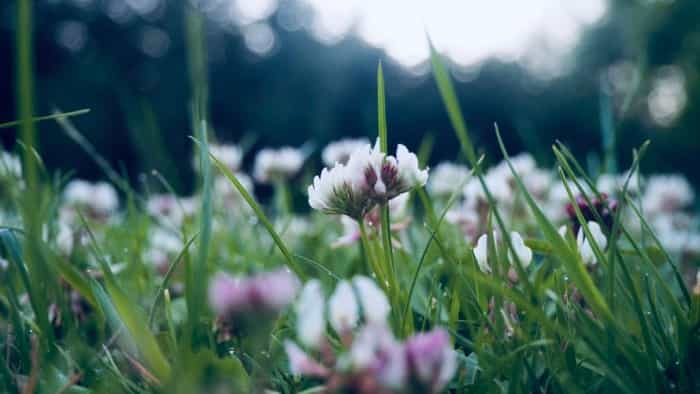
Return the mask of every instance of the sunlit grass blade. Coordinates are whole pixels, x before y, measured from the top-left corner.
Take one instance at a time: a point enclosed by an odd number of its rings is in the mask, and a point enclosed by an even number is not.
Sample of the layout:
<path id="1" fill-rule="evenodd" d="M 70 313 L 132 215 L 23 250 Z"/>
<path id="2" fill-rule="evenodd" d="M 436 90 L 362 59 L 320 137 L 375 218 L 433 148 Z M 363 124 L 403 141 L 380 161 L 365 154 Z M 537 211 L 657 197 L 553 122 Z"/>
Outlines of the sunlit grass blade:
<path id="1" fill-rule="evenodd" d="M 56 112 L 49 115 L 40 116 L 31 118 L 31 122 L 38 122 L 47 120 L 51 120 L 70 117 L 82 115 L 89 113 L 90 109 L 87 108 L 68 112 Z M 0 123 L 0 128 L 9 128 L 21 125 L 22 121 L 20 120 L 16 120 L 14 121 Z"/>
<path id="2" fill-rule="evenodd" d="M 430 47 L 432 70 L 434 78 L 438 86 L 444 104 L 447 110 L 449 119 L 456 133 L 462 148 L 462 150 L 470 164 L 475 167 L 477 160 L 476 152 L 468 133 L 465 121 L 458 103 L 457 96 L 449 77 L 449 74 L 440 56 L 435 49 L 431 41 Z"/>

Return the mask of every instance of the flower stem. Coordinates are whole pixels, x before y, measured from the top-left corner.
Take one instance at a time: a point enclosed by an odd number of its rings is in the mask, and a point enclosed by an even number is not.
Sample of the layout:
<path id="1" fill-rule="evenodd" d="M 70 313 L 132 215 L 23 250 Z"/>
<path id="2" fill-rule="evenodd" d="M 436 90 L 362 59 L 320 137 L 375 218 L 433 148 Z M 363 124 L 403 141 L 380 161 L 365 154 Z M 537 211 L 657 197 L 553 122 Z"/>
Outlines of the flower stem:
<path id="1" fill-rule="evenodd" d="M 399 298 L 400 292 L 398 286 L 397 273 L 395 265 L 391 240 L 390 215 L 388 204 L 388 202 L 380 205 L 381 221 L 382 247 L 384 254 L 384 268 L 386 269 L 389 289 L 388 293 L 392 303 L 392 310 L 397 312 L 400 308 Z"/>
<path id="2" fill-rule="evenodd" d="M 367 233 L 364 220 L 358 220 L 358 224 L 360 232 L 362 247 L 369 270 L 373 273 L 377 281 L 384 290 L 385 292 L 389 293 L 389 287 L 386 279 L 386 275 L 378 264 Z"/>

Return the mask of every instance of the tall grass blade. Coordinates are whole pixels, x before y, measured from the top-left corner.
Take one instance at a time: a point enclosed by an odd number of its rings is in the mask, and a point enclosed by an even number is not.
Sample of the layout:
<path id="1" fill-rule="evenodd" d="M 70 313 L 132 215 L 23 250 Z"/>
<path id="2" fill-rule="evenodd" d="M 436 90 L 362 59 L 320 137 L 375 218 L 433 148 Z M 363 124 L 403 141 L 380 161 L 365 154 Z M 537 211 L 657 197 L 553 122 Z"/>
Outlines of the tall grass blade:
<path id="1" fill-rule="evenodd" d="M 49 115 L 40 116 L 31 118 L 31 122 L 38 122 L 48 120 L 53 120 L 70 117 L 82 115 L 89 113 L 91 109 L 85 108 L 87 109 L 83 109 L 67 112 L 63 112 L 53 113 Z M 14 121 L 0 123 L 0 128 L 9 128 L 21 125 L 23 120 L 16 120 Z"/>

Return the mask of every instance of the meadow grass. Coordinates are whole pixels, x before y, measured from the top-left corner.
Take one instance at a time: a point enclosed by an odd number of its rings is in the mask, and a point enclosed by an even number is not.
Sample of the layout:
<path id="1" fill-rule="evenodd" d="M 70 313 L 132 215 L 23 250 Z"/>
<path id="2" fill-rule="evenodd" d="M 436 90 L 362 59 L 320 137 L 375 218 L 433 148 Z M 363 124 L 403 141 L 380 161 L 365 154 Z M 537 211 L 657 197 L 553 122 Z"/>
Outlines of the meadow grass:
<path id="1" fill-rule="evenodd" d="M 18 128 L 23 161 L 21 177 L 3 175 L 3 219 L 0 244 L 5 266 L 0 272 L 4 284 L 0 290 L 0 380 L 3 392 L 81 393 L 98 392 L 150 393 L 155 392 L 363 392 L 350 371 L 340 381 L 294 374 L 284 350 L 286 341 L 301 336 L 295 329 L 307 316 L 299 315 L 299 308 L 283 308 L 275 314 L 253 309 L 229 321 L 212 308 L 212 277 L 223 271 L 246 277 L 285 266 L 301 283 L 317 279 L 326 292 L 358 274 L 372 278 L 386 294 L 390 309 L 387 324 L 398 340 L 410 341 L 418 333 L 445 326 L 456 354 L 456 371 L 441 392 L 698 392 L 700 295 L 683 276 L 682 270 L 695 271 L 694 260 L 667 250 L 629 188 L 649 143 L 637 149 L 612 213 L 602 211 L 597 201 L 604 197 L 571 152 L 559 142 L 551 147 L 558 166 L 552 171 L 564 187 L 572 212 L 564 221 L 552 219 L 512 161 L 496 125 L 493 136 L 499 144 L 512 191 L 513 207 L 505 208 L 489 180 L 486 158 L 472 142 L 445 64 L 431 46 L 432 73 L 472 178 L 479 183 L 484 202 L 480 232 L 489 234 L 486 253 L 489 272 L 481 270 L 474 241 L 446 216 L 456 207 L 468 179 L 457 182 L 453 194 L 440 198 L 423 186 L 414 189 L 408 201 L 409 223 L 395 231 L 397 218 L 387 200 L 379 205 L 378 222 L 359 221 L 359 242 L 339 247 L 335 244 L 344 230 L 339 218 L 312 211 L 298 201 L 306 196 L 290 182 L 284 185 L 294 197 L 290 208 L 258 202 L 242 177 L 211 150 L 215 136 L 208 123 L 206 57 L 201 16 L 191 9 L 185 22 L 192 97 L 192 139 L 197 158 L 198 187 L 194 198 L 174 195 L 167 179 L 158 178 L 180 219 L 175 224 L 147 209 L 153 195 L 137 190 L 101 157 L 68 118 L 87 113 L 83 110 L 34 117 L 30 1 L 18 1 L 17 59 L 19 120 L 0 125 Z M 85 150 L 120 192 L 119 209 L 102 216 L 87 204 L 69 206 L 64 191 L 67 178 L 47 173 L 38 154 L 37 122 L 54 120 Z M 389 153 L 383 70 L 380 62 L 377 74 L 377 136 L 382 154 Z M 152 260 L 153 231 L 163 231 L 181 241 L 160 272 Z M 351 346 L 342 331 L 327 331 L 327 352 L 341 354 Z M 60 229 L 66 207 L 73 216 L 70 251 L 60 248 Z M 520 231 L 535 259 L 523 262 L 510 231 Z M 367 392 L 427 392 L 426 386 L 413 381 L 399 388 L 363 389 Z M 587 241 L 595 264 L 587 264 L 574 226 Z M 593 223 L 608 223 L 605 246 L 597 242 Z M 422 166 L 429 161 L 432 137 L 427 137 L 419 155 Z M 220 179 L 227 180 L 235 195 L 224 198 L 215 184 Z M 308 179 L 312 168 L 295 179 Z M 561 223 L 569 224 L 569 229 L 560 233 Z M 391 134 L 400 141 L 400 130 Z"/>

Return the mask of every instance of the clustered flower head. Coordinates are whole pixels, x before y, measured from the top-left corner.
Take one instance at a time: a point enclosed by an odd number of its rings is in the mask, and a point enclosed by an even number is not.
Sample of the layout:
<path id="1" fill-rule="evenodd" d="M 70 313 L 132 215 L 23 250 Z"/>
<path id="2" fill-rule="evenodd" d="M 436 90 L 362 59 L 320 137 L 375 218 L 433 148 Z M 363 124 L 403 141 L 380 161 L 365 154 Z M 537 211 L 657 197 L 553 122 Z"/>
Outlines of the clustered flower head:
<path id="1" fill-rule="evenodd" d="M 68 183 L 64 191 L 64 200 L 66 204 L 66 208 L 73 209 L 77 208 L 86 210 L 86 214 L 97 219 L 104 219 L 117 210 L 119 203 L 117 192 L 111 184 L 104 182 L 91 183 L 83 180 L 74 180 Z M 75 215 L 68 214 L 70 217 Z"/>
<path id="2" fill-rule="evenodd" d="M 451 345 L 448 333 L 442 327 L 410 337 L 403 343 L 396 339 L 388 327 L 387 318 L 391 310 L 386 296 L 369 277 L 357 276 L 350 281 L 346 280 L 340 281 L 326 304 L 321 284 L 318 280 L 310 280 L 302 289 L 295 308 L 297 319 L 296 332 L 300 345 L 290 340 L 285 341 L 285 349 L 289 360 L 290 370 L 293 374 L 323 379 L 329 392 L 347 391 L 361 393 L 401 393 L 410 389 L 418 392 L 435 393 L 442 391 L 457 371 L 456 353 Z M 327 339 L 326 323 L 331 326 L 342 342 L 340 348 L 335 349 Z M 319 359 L 311 354 L 320 354 Z"/>
<path id="3" fill-rule="evenodd" d="M 301 150 L 290 147 L 283 147 L 278 149 L 263 149 L 259 151 L 255 159 L 253 175 L 256 181 L 265 184 L 286 180 L 298 173 L 304 163 L 305 157 Z"/>
<path id="4" fill-rule="evenodd" d="M 224 273 L 217 274 L 212 280 L 209 287 L 209 303 L 212 309 L 218 316 L 229 317 L 243 313 L 253 312 L 262 313 L 278 313 L 292 302 L 299 287 L 299 280 L 288 270 L 283 268 L 275 271 L 265 272 L 246 277 L 234 277 Z"/>
<path id="5" fill-rule="evenodd" d="M 347 164 L 338 163 L 331 168 L 324 168 L 319 176 L 315 177 L 312 185 L 308 187 L 309 204 L 313 208 L 329 214 L 343 214 L 358 220 L 377 204 L 386 202 L 399 195 L 426 184 L 428 177 L 428 170 L 419 168 L 418 160 L 415 154 L 409 152 L 405 146 L 398 144 L 395 157 L 381 152 L 378 139 L 374 147 L 368 144 L 357 149 L 351 154 Z"/>

